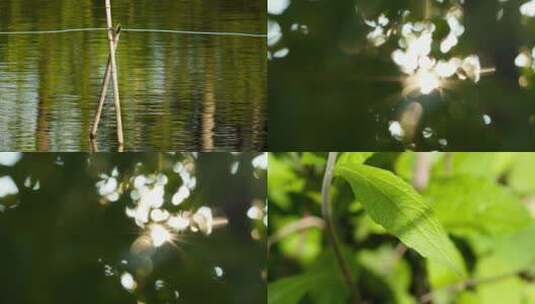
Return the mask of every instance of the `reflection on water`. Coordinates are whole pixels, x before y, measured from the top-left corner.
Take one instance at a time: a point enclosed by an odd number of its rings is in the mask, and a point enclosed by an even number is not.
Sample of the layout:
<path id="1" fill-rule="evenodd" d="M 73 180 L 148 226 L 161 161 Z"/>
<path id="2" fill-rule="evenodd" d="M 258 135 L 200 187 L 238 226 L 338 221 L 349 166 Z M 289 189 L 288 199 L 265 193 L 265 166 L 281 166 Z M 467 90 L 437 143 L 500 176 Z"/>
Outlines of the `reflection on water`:
<path id="1" fill-rule="evenodd" d="M 218 153 L 148 154 L 38 154 L 0 153 L 0 268 L 0 284 L 12 287 L 0 295 L 1 303 L 57 303 L 61 302 L 90 303 L 261 303 L 266 299 L 265 280 L 265 236 L 267 224 L 265 154 Z M 229 170 L 237 162 L 238 170 Z"/>
<path id="2" fill-rule="evenodd" d="M 257 37 L 190 35 L 161 33 L 122 32 L 118 50 L 119 82 L 125 132 L 125 149 L 130 150 L 260 150 L 265 147 L 266 127 L 266 85 L 265 38 Z M 108 45 L 105 31 L 82 32 L 40 35 L 0 35 L 0 150 L 37 150 L 42 151 L 89 150 L 89 131 L 94 114 L 107 60 Z M 138 28 L 230 32 L 265 33 L 265 3 L 261 1 L 221 1 L 209 2 L 162 0 L 156 4 L 152 1 L 114 0 L 113 5 L 114 22 L 121 23 L 124 28 Z M 0 2 L 0 31 L 49 30 L 53 29 L 105 27 L 104 1 L 56 0 L 37 5 L 33 0 L 5 0 Z M 99 150 L 116 150 L 115 115 L 110 92 L 105 107 L 97 142 Z"/>
<path id="3" fill-rule="evenodd" d="M 313 147 L 318 150 L 391 149 L 447 150 L 454 149 L 526 149 L 532 147 L 535 128 L 535 105 L 534 101 L 535 71 L 533 48 L 535 38 L 530 29 L 535 23 L 535 2 L 523 0 L 489 1 L 432 0 L 420 1 L 340 1 L 335 4 L 323 1 L 268 0 L 268 45 L 270 101 L 270 149 L 287 151 L 289 147 Z"/>

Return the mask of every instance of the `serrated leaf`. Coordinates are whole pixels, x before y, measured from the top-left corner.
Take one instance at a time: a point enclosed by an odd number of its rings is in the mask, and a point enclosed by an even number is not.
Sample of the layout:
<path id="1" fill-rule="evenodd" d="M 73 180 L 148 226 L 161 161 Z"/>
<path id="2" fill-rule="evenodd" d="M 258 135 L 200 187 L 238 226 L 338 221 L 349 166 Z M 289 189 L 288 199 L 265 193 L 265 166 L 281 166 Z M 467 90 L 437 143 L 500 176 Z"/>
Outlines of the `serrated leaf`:
<path id="1" fill-rule="evenodd" d="M 347 163 L 337 164 L 334 174 L 343 178 L 350 184 L 357 199 L 362 202 L 365 209 L 372 219 L 381 225 L 390 233 L 396 236 L 406 245 L 415 250 L 423 256 L 446 265 L 460 275 L 465 272 L 462 258 L 436 217 L 432 209 L 412 187 L 401 179 L 388 171 L 364 165 L 351 165 Z"/>
<path id="2" fill-rule="evenodd" d="M 465 175 L 435 179 L 424 193 L 424 197 L 431 205 L 440 221 L 448 231 L 460 235 L 465 235 L 469 233 L 496 235 L 512 233 L 527 227 L 531 222 L 529 213 L 521 201 L 510 191 L 506 188 L 489 179 Z"/>

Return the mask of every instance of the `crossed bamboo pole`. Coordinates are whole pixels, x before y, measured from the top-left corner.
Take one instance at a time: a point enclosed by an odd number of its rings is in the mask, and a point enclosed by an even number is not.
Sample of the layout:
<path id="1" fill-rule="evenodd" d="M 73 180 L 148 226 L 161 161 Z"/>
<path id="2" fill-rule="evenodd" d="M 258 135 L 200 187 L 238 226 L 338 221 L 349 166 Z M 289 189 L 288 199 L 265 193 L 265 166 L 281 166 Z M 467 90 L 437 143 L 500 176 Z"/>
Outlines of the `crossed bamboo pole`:
<path id="1" fill-rule="evenodd" d="M 108 61 L 103 81 L 98 104 L 94 122 L 90 134 L 91 141 L 95 140 L 101 116 L 104 103 L 106 98 L 110 80 L 112 79 L 114 103 L 116 111 L 117 131 L 117 137 L 120 151 L 122 149 L 124 142 L 120 99 L 118 86 L 117 66 L 115 54 L 120 35 L 120 26 L 113 28 L 111 9 L 111 0 L 105 0 L 106 14 L 108 32 L 109 52 Z"/>

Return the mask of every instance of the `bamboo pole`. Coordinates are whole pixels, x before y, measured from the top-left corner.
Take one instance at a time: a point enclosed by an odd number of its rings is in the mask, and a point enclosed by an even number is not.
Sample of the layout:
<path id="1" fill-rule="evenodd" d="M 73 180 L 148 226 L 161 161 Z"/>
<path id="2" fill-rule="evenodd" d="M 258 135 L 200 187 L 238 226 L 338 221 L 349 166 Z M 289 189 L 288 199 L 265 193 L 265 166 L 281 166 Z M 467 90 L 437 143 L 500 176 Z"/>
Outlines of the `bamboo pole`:
<path id="1" fill-rule="evenodd" d="M 111 5 L 110 0 L 105 0 L 106 8 L 106 13 L 108 33 L 108 38 L 110 51 L 111 65 L 111 75 L 113 82 L 114 101 L 116 110 L 117 122 L 117 132 L 118 142 L 120 147 L 124 144 L 122 124 L 121 111 L 120 99 L 118 86 L 117 67 L 116 62 L 114 40 L 114 31 L 112 23 Z"/>
<path id="2" fill-rule="evenodd" d="M 109 88 L 109 83 L 111 75 L 111 52 L 108 57 L 108 60 L 104 76 L 97 109 L 93 125 L 91 129 L 90 135 L 90 139 L 93 140 L 96 138 L 98 128 L 100 121 L 101 116 L 104 103 L 107 96 L 108 86 Z M 119 41 L 120 35 L 120 28 L 119 26 L 115 32 L 114 41 L 114 46 L 116 50 Z"/>

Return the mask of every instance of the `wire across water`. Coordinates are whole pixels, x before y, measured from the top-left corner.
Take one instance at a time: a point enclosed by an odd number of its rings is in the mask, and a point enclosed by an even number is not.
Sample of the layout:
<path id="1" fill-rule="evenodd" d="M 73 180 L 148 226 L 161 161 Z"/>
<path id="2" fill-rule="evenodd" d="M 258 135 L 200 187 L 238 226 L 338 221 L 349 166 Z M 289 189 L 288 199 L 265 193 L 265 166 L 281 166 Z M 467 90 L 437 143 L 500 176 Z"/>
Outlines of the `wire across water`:
<path id="1" fill-rule="evenodd" d="M 200 35 L 223 36 L 230 36 L 253 37 L 267 37 L 266 34 L 251 33 L 237 32 L 224 32 L 202 31 L 173 30 L 165 29 L 148 29 L 124 28 L 120 31 L 127 32 L 134 32 L 157 33 L 168 33 L 190 35 Z M 54 34 L 76 32 L 104 31 L 108 30 L 106 28 L 75 28 L 71 29 L 46 30 L 28 31 L 0 31 L 0 35 L 21 35 L 44 34 Z"/>

